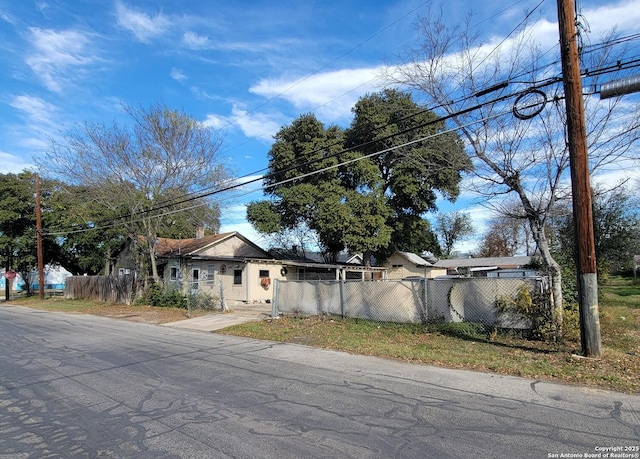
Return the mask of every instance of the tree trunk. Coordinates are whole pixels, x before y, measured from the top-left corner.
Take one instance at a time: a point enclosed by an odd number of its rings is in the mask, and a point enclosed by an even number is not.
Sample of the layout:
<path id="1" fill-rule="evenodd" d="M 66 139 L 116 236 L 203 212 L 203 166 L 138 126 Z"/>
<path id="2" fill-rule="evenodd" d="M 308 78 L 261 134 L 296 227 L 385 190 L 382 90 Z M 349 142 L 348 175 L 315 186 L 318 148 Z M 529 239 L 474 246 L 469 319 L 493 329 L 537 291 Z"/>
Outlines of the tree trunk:
<path id="1" fill-rule="evenodd" d="M 363 253 L 363 266 L 367 267 L 367 268 L 371 267 L 371 263 L 372 251 L 370 250 L 365 250 Z"/>
<path id="2" fill-rule="evenodd" d="M 560 265 L 556 262 L 551 253 L 548 241 L 544 230 L 536 219 L 529 221 L 533 236 L 536 242 L 544 264 L 547 268 L 551 284 L 551 295 L 550 299 L 551 317 L 553 329 L 553 338 L 557 341 L 562 337 L 563 325 L 563 304 L 562 281 L 562 274 Z"/>
<path id="3" fill-rule="evenodd" d="M 107 276 L 111 275 L 111 255 L 110 251 L 107 251 L 105 258 L 104 275 Z"/>
<path id="4" fill-rule="evenodd" d="M 154 280 L 156 283 L 159 281 L 159 277 L 157 267 L 155 252 L 155 242 L 150 242 L 148 246 L 149 250 L 150 263 L 151 263 L 152 276 Z"/>

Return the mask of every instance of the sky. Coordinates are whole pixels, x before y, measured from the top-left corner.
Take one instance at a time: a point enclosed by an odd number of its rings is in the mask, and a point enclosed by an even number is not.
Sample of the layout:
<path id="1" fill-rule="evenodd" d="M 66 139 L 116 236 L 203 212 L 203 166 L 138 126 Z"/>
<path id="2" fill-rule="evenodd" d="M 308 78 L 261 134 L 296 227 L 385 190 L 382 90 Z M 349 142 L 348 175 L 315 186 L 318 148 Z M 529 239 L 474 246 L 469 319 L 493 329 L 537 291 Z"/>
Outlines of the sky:
<path id="1" fill-rule="evenodd" d="M 224 138 L 222 155 L 236 177 L 254 178 L 263 173 L 274 133 L 304 113 L 314 113 L 321 122 L 347 127 L 352 118 L 351 109 L 360 96 L 383 89 L 382 70 L 419 41 L 415 22 L 428 11 L 428 2 L 417 0 L 231 1 L 195 0 L 0 0 L 0 173 L 16 172 L 32 167 L 49 143 L 75 124 L 85 122 L 127 122 L 122 105 L 147 106 L 161 101 L 220 131 Z M 448 0 L 444 6 L 444 17 L 453 23 L 460 22 L 472 11 L 477 33 L 498 42 L 534 7 L 541 14 L 535 32 L 542 42 L 557 43 L 557 6 L 555 0 L 489 0 L 477 3 L 460 0 Z M 614 27 L 621 36 L 640 32 L 640 0 L 579 0 L 578 7 L 596 42 L 603 32 Z M 262 198 L 258 182 L 241 195 L 223 201 L 222 231 L 238 231 L 262 246 L 265 242 L 246 221 L 245 202 Z M 470 213 L 479 234 L 490 215 L 464 192 L 455 205 L 441 204 L 444 210 L 458 208 Z M 473 246 L 469 241 L 456 247 L 462 251 Z"/>

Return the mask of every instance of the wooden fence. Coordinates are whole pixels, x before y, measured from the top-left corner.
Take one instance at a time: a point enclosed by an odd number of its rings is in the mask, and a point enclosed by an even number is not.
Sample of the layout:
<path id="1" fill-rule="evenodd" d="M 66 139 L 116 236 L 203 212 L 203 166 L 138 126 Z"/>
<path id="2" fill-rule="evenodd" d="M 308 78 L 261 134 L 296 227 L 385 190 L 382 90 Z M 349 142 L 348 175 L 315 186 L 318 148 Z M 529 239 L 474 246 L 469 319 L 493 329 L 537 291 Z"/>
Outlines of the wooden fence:
<path id="1" fill-rule="evenodd" d="M 135 275 L 129 274 L 130 275 L 110 276 L 74 276 L 66 278 L 64 293 L 65 298 L 72 299 L 85 299 L 98 300 L 107 302 L 124 303 L 128 305 L 135 299 L 136 283 Z"/>

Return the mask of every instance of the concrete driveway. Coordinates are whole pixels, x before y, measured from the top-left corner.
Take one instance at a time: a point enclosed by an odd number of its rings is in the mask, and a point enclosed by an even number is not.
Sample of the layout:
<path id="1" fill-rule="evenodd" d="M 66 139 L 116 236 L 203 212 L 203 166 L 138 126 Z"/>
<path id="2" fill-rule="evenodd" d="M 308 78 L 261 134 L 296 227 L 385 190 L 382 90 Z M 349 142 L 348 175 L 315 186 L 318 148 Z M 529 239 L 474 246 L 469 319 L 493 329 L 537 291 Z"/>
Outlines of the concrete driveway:
<path id="1" fill-rule="evenodd" d="M 221 313 L 211 314 L 184 320 L 162 324 L 164 326 L 175 328 L 197 330 L 210 332 L 231 326 L 265 319 L 271 317 L 272 309 L 272 305 L 265 303 L 254 303 L 250 304 L 233 305 L 229 307 L 229 311 Z"/>

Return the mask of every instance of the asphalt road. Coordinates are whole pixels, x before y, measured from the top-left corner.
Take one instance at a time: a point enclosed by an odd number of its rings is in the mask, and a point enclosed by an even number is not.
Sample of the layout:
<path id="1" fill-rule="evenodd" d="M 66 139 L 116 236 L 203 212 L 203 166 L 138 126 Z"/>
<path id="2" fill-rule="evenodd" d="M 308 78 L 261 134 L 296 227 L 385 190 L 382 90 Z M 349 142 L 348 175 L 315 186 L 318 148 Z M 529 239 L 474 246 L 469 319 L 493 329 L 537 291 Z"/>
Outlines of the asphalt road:
<path id="1" fill-rule="evenodd" d="M 510 377 L 430 367 L 310 348 L 83 315 L 42 312 L 14 306 L 0 306 L 0 458 L 227 458 L 506 458 L 593 457 L 599 453 L 604 457 L 637 457 L 640 441 L 640 397 Z"/>

